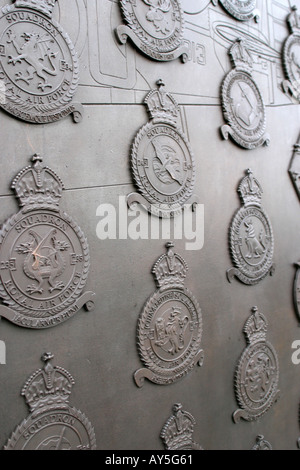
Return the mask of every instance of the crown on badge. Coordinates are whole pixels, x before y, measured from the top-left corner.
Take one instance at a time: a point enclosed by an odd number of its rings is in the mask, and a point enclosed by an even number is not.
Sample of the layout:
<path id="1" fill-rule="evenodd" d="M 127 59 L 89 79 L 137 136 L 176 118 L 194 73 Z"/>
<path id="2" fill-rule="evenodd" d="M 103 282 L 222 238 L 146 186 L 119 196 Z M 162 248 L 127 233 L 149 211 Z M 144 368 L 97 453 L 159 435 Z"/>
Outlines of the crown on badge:
<path id="1" fill-rule="evenodd" d="M 51 361 L 54 357 L 52 353 L 45 353 L 41 358 L 45 363 L 44 368 L 36 371 L 27 381 L 22 390 L 21 395 L 24 396 L 31 412 L 41 411 L 45 406 L 50 407 L 63 408 L 68 406 L 69 398 L 71 393 L 71 389 L 75 382 L 72 376 L 64 369 L 60 367 L 52 365 Z"/>
<path id="2" fill-rule="evenodd" d="M 287 20 L 288 25 L 291 32 L 292 33 L 299 32 L 300 30 L 300 17 L 298 13 L 298 9 L 295 5 L 291 7 L 291 13 L 288 15 Z"/>
<path id="3" fill-rule="evenodd" d="M 59 210 L 59 203 L 64 186 L 60 178 L 48 167 L 43 167 L 42 164 L 43 158 L 39 155 L 36 154 L 32 157 L 33 165 L 27 167 L 20 171 L 12 183 L 12 187 L 15 191 L 21 207 L 24 207 L 24 212 L 39 209 L 47 209 L 57 211 Z"/>
<path id="4" fill-rule="evenodd" d="M 242 38 L 238 38 L 229 50 L 229 54 L 233 63 L 236 69 L 240 69 L 246 71 L 251 74 L 252 73 L 253 65 L 254 60 L 248 49 L 246 41 Z"/>
<path id="5" fill-rule="evenodd" d="M 193 437 L 194 427 L 196 423 L 194 417 L 189 413 L 183 410 L 181 404 L 175 404 L 173 407 L 173 414 L 168 420 L 164 426 L 161 432 L 161 438 L 163 441 L 165 446 L 167 450 L 186 449 L 192 449 L 195 445 L 193 441 Z"/>
<path id="6" fill-rule="evenodd" d="M 147 105 L 150 115 L 154 122 L 165 122 L 172 125 L 172 126 L 176 126 L 178 116 L 179 112 L 179 108 L 177 103 L 170 93 L 164 91 L 163 88 L 165 85 L 163 81 L 160 78 L 157 82 L 158 90 L 152 90 L 147 96 L 145 100 L 145 104 Z"/>
<path id="7" fill-rule="evenodd" d="M 39 11 L 47 16 L 51 18 L 52 16 L 53 9 L 55 5 L 56 0 L 16 0 L 15 5 L 17 7 L 23 8 L 27 8 Z"/>
<path id="8" fill-rule="evenodd" d="M 167 253 L 163 255 L 158 259 L 153 268 L 152 272 L 156 279 L 159 288 L 163 290 L 168 288 L 173 287 L 183 288 L 188 268 L 187 264 L 181 256 L 175 253 L 172 249 L 174 246 L 173 242 L 168 242 L 166 246 L 167 248 Z"/>
<path id="9" fill-rule="evenodd" d="M 246 171 L 247 176 L 242 180 L 238 188 L 238 191 L 242 201 L 245 206 L 251 205 L 255 205 L 260 206 L 261 204 L 262 195 L 263 191 L 261 186 L 257 179 L 253 175 L 251 168 Z"/>
<path id="10" fill-rule="evenodd" d="M 252 310 L 252 314 L 245 324 L 244 331 L 245 335 L 247 339 L 248 343 L 252 344 L 266 339 L 267 326 L 268 324 L 266 319 L 264 315 L 258 312 L 258 308 L 253 306 Z"/>

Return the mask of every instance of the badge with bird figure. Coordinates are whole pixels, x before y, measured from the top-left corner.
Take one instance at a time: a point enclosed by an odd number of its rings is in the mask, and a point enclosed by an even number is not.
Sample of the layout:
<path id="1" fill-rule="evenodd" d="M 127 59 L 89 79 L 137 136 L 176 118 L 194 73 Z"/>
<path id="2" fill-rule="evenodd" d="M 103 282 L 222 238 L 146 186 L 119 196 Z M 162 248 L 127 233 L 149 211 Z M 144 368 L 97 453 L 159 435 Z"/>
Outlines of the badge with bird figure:
<path id="1" fill-rule="evenodd" d="M 131 155 L 131 167 L 134 180 L 139 192 L 129 194 L 127 200 L 129 207 L 134 203 L 139 202 L 151 213 L 160 217 L 169 218 L 181 213 L 185 204 L 192 204 L 197 202 L 192 200 L 195 178 L 195 167 L 193 154 L 189 142 L 178 125 L 179 107 L 172 95 L 164 90 L 164 83 L 161 79 L 157 81 L 158 89 L 151 90 L 146 97 L 145 101 L 152 119 L 140 129 L 133 143 Z"/>
<path id="2" fill-rule="evenodd" d="M 85 305 L 88 310 L 92 310 L 94 305 L 93 298 L 93 292 L 83 292 L 87 279 L 90 265 L 89 250 L 87 240 L 80 228 L 70 216 L 60 210 L 59 204 L 64 186 L 60 178 L 48 167 L 42 167 L 42 156 L 34 155 L 32 159 L 33 164 L 21 170 L 12 183 L 12 188 L 15 192 L 21 207 L 20 211 L 4 223 L 0 232 L 0 295 L 5 305 L 0 305 L 0 315 L 18 325 L 26 328 L 39 329 L 53 327 L 69 319 Z"/>

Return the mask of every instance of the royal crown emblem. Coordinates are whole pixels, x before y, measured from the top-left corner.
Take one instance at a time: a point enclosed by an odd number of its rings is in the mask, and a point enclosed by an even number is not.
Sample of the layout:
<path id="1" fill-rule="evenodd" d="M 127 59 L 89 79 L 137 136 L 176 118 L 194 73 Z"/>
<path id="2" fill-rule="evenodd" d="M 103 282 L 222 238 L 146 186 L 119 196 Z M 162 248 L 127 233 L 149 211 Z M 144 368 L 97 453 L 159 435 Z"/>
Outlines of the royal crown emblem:
<path id="1" fill-rule="evenodd" d="M 60 25 L 52 19 L 52 15 L 56 0 L 16 0 L 14 5 L 6 5 L 2 10 L 2 16 L 0 16 L 0 64 L 1 94 L 0 105 L 4 110 L 18 118 L 25 121 L 38 124 L 45 124 L 59 120 L 72 113 L 75 122 L 81 122 L 83 109 L 82 104 L 71 102 L 78 86 L 79 76 L 79 68 L 78 61 L 73 44 Z"/>
<path id="2" fill-rule="evenodd" d="M 164 444 L 165 449 L 170 450 L 203 450 L 200 445 L 194 442 L 193 438 L 194 428 L 196 422 L 194 418 L 190 412 L 184 411 L 181 404 L 175 404 L 173 407 L 173 414 L 167 421 L 163 427 L 160 435 L 162 440 Z"/>
<path id="3" fill-rule="evenodd" d="M 296 272 L 294 284 L 294 302 L 295 310 L 299 321 L 300 323 L 300 262 L 294 264 L 297 270 Z"/>
<path id="4" fill-rule="evenodd" d="M 257 4 L 256 0 L 246 0 L 242 1 L 238 0 L 239 1 L 233 0 L 211 0 L 213 5 L 217 6 L 218 2 L 219 1 L 227 12 L 231 15 L 236 19 L 241 21 L 245 21 L 253 19 L 257 22 L 261 21 L 260 20 L 260 11 L 256 8 L 256 4 Z"/>
<path id="5" fill-rule="evenodd" d="M 269 135 L 266 132 L 266 114 L 263 99 L 258 87 L 252 78 L 253 62 L 253 58 L 246 41 L 242 39 L 239 39 L 230 47 L 229 52 L 234 68 L 224 78 L 221 89 L 221 98 L 224 118 L 227 124 L 221 127 L 221 131 L 223 138 L 227 141 L 229 136 L 241 147 L 247 149 L 253 149 L 263 145 L 268 145 L 270 141 Z"/>
<path id="6" fill-rule="evenodd" d="M 120 6 L 126 25 L 120 25 L 116 30 L 117 37 L 121 44 L 126 44 L 128 36 L 143 54 L 153 59 L 159 61 L 170 61 L 181 57 L 183 62 L 188 61 L 188 48 L 184 43 L 183 39 L 184 23 L 183 12 L 181 7 L 180 0 L 120 0 Z"/>
<path id="7" fill-rule="evenodd" d="M 42 360 L 45 364 L 43 369 L 39 369 L 31 375 L 22 389 L 21 394 L 24 398 L 29 408 L 30 412 L 30 416 L 20 424 L 12 434 L 3 450 L 95 450 L 96 446 L 96 442 L 94 430 L 91 424 L 85 415 L 80 411 L 70 406 L 69 401 L 72 388 L 76 382 L 68 371 L 61 367 L 53 365 L 51 361 L 54 357 L 52 353 L 46 353 L 42 356 Z"/>
<path id="8" fill-rule="evenodd" d="M 294 151 L 292 159 L 289 170 L 289 173 L 296 191 L 300 201 L 300 136 L 299 139 L 297 143 L 294 147 Z"/>
<path id="9" fill-rule="evenodd" d="M 265 316 L 259 312 L 257 307 L 253 307 L 252 312 L 244 327 L 244 332 L 247 342 L 247 346 L 240 359 L 236 370 L 235 379 L 235 387 L 236 397 L 240 408 L 234 412 L 233 417 L 235 424 L 242 419 L 250 421 L 256 420 L 270 409 L 270 408 L 279 398 L 278 384 L 279 378 L 279 368 L 277 355 L 272 345 L 266 341 L 268 323 Z"/>
<path id="10" fill-rule="evenodd" d="M 298 101 L 300 101 L 300 18 L 297 7 L 293 6 L 290 13 L 287 18 L 287 22 L 290 33 L 284 44 L 282 55 L 283 65 L 284 71 L 286 78 L 282 83 L 283 91 L 293 97 Z"/>
<path id="11" fill-rule="evenodd" d="M 5 305 L 0 305 L 0 315 L 18 325 L 29 328 L 39 329 L 55 326 L 69 319 L 84 305 L 89 310 L 94 309 L 93 292 L 83 292 L 87 280 L 90 264 L 89 250 L 87 241 L 82 231 L 70 216 L 60 210 L 59 204 L 64 186 L 60 178 L 49 168 L 42 165 L 42 158 L 39 154 L 32 157 L 33 164 L 21 170 L 12 183 L 12 188 L 15 192 L 21 207 L 20 211 L 4 223 L 0 232 L 0 295 Z"/>
<path id="12" fill-rule="evenodd" d="M 196 364 L 203 365 L 204 353 L 200 347 L 202 335 L 202 317 L 200 308 L 196 299 L 184 286 L 186 276 L 188 268 L 186 263 L 182 257 L 173 251 L 174 244 L 170 241 L 167 245 L 167 253 L 162 255 L 155 264 L 152 271 L 157 282 L 158 289 L 146 303 L 139 319 L 138 326 L 138 350 L 145 367 L 134 372 L 134 378 L 138 387 L 142 387 L 145 378 L 157 384 L 166 385 L 177 381 L 188 374 Z"/>
<path id="13" fill-rule="evenodd" d="M 272 450 L 272 447 L 270 443 L 265 439 L 263 435 L 258 435 L 256 439 L 256 443 L 254 445 L 251 450 L 259 451 L 260 450 Z"/>
<path id="14" fill-rule="evenodd" d="M 147 211 L 160 217 L 169 218 L 179 214 L 189 204 L 193 209 L 196 201 L 192 199 L 195 180 L 195 168 L 193 154 L 188 141 L 178 126 L 179 107 L 172 95 L 164 90 L 164 84 L 162 80 L 157 80 L 158 89 L 150 91 L 145 100 L 151 120 L 140 129 L 133 143 L 131 154 L 131 167 L 134 181 L 139 193 L 130 193 L 127 198 L 129 207 L 136 202 L 140 203 Z"/>
<path id="15" fill-rule="evenodd" d="M 247 176 L 243 178 L 238 188 L 238 192 L 240 196 L 243 206 L 235 215 L 232 221 L 229 235 L 230 253 L 235 267 L 227 270 L 227 278 L 230 283 L 235 276 L 242 282 L 248 285 L 252 285 L 257 284 L 269 274 L 273 276 L 275 269 L 273 262 L 274 244 L 274 239 L 272 227 L 268 217 L 264 211 L 261 203 L 263 191 L 260 184 L 253 174 L 252 169 L 247 169 Z"/>

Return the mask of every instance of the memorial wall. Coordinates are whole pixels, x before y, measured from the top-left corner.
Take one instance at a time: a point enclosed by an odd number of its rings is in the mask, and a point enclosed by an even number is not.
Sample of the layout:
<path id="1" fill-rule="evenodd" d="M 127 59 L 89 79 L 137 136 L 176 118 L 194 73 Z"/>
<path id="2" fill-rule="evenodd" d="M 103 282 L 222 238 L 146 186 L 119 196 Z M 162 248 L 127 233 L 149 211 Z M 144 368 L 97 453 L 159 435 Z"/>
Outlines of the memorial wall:
<path id="1" fill-rule="evenodd" d="M 0 225 L 0 448 L 7 450 L 293 450 L 299 449 L 300 355 L 300 0 L 0 0 L 0 118 L 1 122 Z"/>

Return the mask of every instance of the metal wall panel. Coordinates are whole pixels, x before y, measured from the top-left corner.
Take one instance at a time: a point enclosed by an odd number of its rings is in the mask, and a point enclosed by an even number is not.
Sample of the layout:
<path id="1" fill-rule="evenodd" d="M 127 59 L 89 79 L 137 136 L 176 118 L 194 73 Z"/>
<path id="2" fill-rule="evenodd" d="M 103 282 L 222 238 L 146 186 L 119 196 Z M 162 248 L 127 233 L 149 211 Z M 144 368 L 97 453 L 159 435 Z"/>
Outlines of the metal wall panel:
<path id="1" fill-rule="evenodd" d="M 275 449 L 296 449 L 299 432 L 300 378 L 297 365 L 292 362 L 292 343 L 299 338 L 298 321 L 293 303 L 294 263 L 300 259 L 299 234 L 299 200 L 288 173 L 294 147 L 299 137 L 300 107 L 292 98 L 283 93 L 281 86 L 284 77 L 281 54 L 283 41 L 289 35 L 286 20 L 291 8 L 287 0 L 257 0 L 261 21 L 240 22 L 229 15 L 220 4 L 216 7 L 208 0 L 181 0 L 185 22 L 184 40 L 190 49 L 189 62 L 157 62 L 145 56 L 128 40 L 125 46 L 118 43 L 114 30 L 123 22 L 117 0 L 58 0 L 53 14 L 71 37 L 79 56 L 80 82 L 75 100 L 85 105 L 82 123 L 75 124 L 70 117 L 47 125 L 26 124 L 1 110 L 1 134 L 0 213 L 1 223 L 18 211 L 17 202 L 10 188 L 12 180 L 37 152 L 66 184 L 60 206 L 78 222 L 88 240 L 92 260 L 86 289 L 96 292 L 95 311 L 89 312 L 82 310 L 65 323 L 47 330 L 26 330 L 1 318 L 0 339 L 6 346 L 6 365 L 0 365 L 0 447 L 4 446 L 14 429 L 30 413 L 20 392 L 29 376 L 41 366 L 40 357 L 47 350 L 55 355 L 55 363 L 67 369 L 76 380 L 70 401 L 88 416 L 95 430 L 98 449 L 163 449 L 160 433 L 175 403 L 181 403 L 196 419 L 193 439 L 207 450 L 249 450 L 253 445 L 257 435 L 263 434 Z M 146 380 L 142 388 L 136 386 L 132 374 L 142 366 L 137 349 L 136 331 L 138 318 L 148 297 L 156 290 L 152 269 L 154 263 L 165 250 L 166 239 L 142 240 L 122 239 L 100 240 L 96 231 L 100 218 L 96 212 L 100 204 L 111 204 L 123 214 L 127 210 L 124 200 L 134 189 L 130 168 L 130 148 L 137 131 L 150 120 L 143 100 L 161 77 L 179 105 L 181 126 L 193 149 L 196 172 L 195 194 L 204 206 L 204 247 L 198 250 L 186 250 L 186 239 L 175 240 L 175 251 L 182 255 L 189 267 L 185 285 L 199 301 L 203 318 L 202 347 L 205 353 L 204 366 L 195 368 L 178 382 L 162 387 Z M 233 215 L 240 206 L 237 187 L 249 167 L 263 186 L 263 205 L 272 223 L 275 242 L 274 260 L 277 271 L 254 286 L 247 286 L 236 280 L 229 284 L 225 272 L 232 264 L 229 251 L 228 232 Z M 252 150 L 242 149 L 231 140 L 222 140 L 220 129 L 224 122 L 220 99 L 220 84 L 232 67 L 228 55 L 228 48 L 237 37 L 242 37 L 251 43 L 254 57 L 253 77 L 260 89 L 266 106 L 267 130 L 270 135 L 270 145 Z M 237 406 L 234 390 L 234 375 L 237 362 L 246 345 L 242 328 L 255 305 L 268 319 L 268 339 L 277 351 L 280 371 L 279 385 L 280 399 L 259 420 L 235 424 L 231 417 Z M 4 6 L 8 0 L 0 0 L 0 7 Z M 135 216 L 128 212 L 129 222 Z"/>

